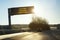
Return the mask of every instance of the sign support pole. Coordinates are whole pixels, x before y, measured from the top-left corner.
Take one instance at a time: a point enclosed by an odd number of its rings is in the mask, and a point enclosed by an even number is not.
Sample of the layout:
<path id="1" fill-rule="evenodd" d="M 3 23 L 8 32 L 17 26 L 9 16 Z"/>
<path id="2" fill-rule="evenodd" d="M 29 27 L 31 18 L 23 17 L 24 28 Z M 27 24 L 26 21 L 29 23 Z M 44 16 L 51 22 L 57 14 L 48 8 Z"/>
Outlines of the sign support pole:
<path id="1" fill-rule="evenodd" d="M 11 16 L 9 12 L 8 11 L 8 15 L 9 27 L 11 30 Z"/>

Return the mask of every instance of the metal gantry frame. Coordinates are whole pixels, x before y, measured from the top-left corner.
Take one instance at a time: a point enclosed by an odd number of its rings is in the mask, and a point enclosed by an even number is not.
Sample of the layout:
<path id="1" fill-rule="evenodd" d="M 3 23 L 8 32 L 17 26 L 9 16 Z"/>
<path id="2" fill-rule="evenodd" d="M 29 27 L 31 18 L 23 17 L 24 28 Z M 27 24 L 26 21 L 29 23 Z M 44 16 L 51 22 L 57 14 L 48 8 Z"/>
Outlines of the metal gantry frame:
<path id="1" fill-rule="evenodd" d="M 11 30 L 11 16 L 16 15 L 25 14 L 29 14 L 34 13 L 32 11 L 34 8 L 34 6 L 28 6 L 24 7 L 20 7 L 8 8 L 8 14 L 9 26 Z M 27 13 L 26 13 L 21 12 L 23 13 L 16 13 L 19 11 L 20 12 L 20 8 L 21 9 L 25 10 L 26 7 Z M 25 9 L 23 9 L 23 8 L 24 8 Z M 12 11 L 12 9 L 13 9 L 13 10 Z"/>

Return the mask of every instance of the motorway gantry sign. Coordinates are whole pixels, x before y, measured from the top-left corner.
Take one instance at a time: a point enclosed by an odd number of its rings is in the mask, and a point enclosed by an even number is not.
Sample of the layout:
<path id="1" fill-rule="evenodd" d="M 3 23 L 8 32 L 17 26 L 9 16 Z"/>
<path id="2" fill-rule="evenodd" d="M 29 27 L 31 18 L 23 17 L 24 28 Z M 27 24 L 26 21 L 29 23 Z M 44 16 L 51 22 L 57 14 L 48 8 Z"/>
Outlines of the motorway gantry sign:
<path id="1" fill-rule="evenodd" d="M 15 15 L 24 14 L 28 14 L 33 13 L 34 6 L 29 6 L 25 7 L 20 7 L 8 8 L 8 13 L 11 15 Z"/>

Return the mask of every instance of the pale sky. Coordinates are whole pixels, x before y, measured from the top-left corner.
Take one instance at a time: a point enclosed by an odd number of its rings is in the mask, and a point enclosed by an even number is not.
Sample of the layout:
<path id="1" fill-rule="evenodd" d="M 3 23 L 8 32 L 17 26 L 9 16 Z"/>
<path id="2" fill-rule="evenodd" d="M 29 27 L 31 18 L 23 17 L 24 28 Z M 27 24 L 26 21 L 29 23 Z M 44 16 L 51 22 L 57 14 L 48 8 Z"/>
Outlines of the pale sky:
<path id="1" fill-rule="evenodd" d="M 8 8 L 15 7 L 28 6 L 34 6 L 36 10 L 35 9 L 35 13 L 38 13 L 40 15 L 36 15 L 43 18 L 46 18 L 50 25 L 51 24 L 56 24 L 60 23 L 60 0 L 0 0 L 0 25 L 8 25 L 9 24 L 8 21 Z M 17 16 L 12 16 L 11 19 L 11 23 L 14 24 L 29 24 L 31 21 L 31 16 L 33 15 L 17 15 L 19 16 L 15 15 Z"/>

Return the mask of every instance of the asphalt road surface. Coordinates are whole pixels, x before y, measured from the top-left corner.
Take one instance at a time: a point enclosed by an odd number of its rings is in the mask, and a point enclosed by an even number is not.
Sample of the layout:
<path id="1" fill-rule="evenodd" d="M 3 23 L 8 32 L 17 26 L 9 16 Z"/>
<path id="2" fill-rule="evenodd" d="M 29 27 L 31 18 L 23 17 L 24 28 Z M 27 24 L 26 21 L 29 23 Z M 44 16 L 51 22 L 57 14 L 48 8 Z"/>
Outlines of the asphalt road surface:
<path id="1" fill-rule="evenodd" d="M 3 39 L 6 40 L 60 40 L 60 30 L 50 31 L 49 29 L 48 31 L 40 32 L 27 32 L 17 33 L 13 36 L 12 34 L 13 37 L 9 37 L 8 39 Z M 1 40 L 1 35 L 0 38 Z M 10 36 L 11 36 L 11 35 L 10 34 Z"/>

